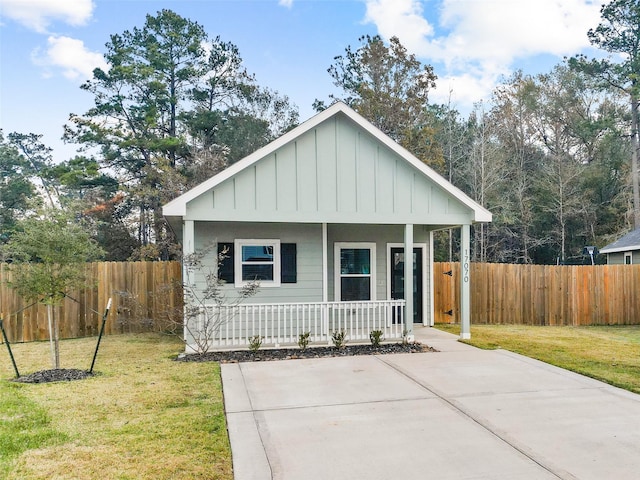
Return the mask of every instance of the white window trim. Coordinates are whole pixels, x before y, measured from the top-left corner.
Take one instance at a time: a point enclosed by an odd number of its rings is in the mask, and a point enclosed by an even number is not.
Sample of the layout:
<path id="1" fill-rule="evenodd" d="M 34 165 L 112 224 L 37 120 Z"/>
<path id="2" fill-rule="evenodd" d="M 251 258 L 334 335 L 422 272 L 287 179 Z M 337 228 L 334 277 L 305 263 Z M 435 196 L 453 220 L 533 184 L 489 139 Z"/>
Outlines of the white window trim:
<path id="1" fill-rule="evenodd" d="M 251 282 L 242 280 L 242 246 L 273 246 L 273 270 L 274 280 L 269 281 L 265 280 L 258 281 L 260 287 L 281 287 L 281 272 L 280 249 L 280 239 L 235 239 L 234 244 L 234 286 L 239 288 L 244 286 Z"/>
<path id="2" fill-rule="evenodd" d="M 633 254 L 630 250 L 629 252 L 624 252 L 623 263 L 623 264 L 627 265 L 627 258 L 631 259 L 630 260 L 630 265 L 633 264 Z"/>
<path id="3" fill-rule="evenodd" d="M 376 242 L 336 242 L 334 245 L 334 298 L 338 301 L 342 301 L 341 294 L 341 276 L 340 253 L 341 249 L 345 248 L 370 249 L 370 262 L 371 260 L 369 279 L 370 277 L 370 301 L 376 301 L 376 271 L 377 267 L 376 246 Z"/>

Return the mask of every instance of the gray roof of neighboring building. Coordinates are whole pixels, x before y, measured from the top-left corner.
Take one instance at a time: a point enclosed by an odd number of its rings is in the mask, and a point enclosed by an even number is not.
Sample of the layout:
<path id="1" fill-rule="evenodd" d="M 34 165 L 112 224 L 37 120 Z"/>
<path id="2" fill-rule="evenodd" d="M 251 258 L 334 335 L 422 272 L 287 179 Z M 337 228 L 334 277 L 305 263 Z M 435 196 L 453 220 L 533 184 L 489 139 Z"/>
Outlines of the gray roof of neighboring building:
<path id="1" fill-rule="evenodd" d="M 600 253 L 613 253 L 640 249 L 640 227 L 639 229 L 634 230 L 612 243 L 606 246 L 600 250 Z"/>

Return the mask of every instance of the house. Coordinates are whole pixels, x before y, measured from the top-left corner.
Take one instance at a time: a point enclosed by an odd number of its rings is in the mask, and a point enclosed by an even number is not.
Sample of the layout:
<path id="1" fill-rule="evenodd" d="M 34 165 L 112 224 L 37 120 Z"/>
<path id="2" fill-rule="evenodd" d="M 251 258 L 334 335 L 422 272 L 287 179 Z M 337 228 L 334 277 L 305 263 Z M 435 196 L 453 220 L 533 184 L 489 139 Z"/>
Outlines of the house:
<path id="1" fill-rule="evenodd" d="M 370 329 L 384 329 L 385 337 L 412 336 L 413 324 L 433 325 L 433 231 L 461 227 L 461 300 L 462 338 L 470 338 L 470 293 L 469 272 L 470 226 L 475 222 L 491 222 L 491 214 L 346 105 L 338 102 L 259 150 L 165 205 L 162 212 L 182 242 L 185 255 L 213 241 L 229 256 L 220 267 L 219 276 L 227 281 L 224 288 L 229 294 L 256 278 L 261 286 L 256 295 L 244 301 L 215 332 L 215 345 L 240 345 L 256 334 L 275 344 L 294 341 L 304 331 L 311 331 L 313 340 L 324 341 L 333 330 L 346 329 L 350 340 L 368 339 Z M 407 252 L 412 252 L 413 262 L 403 262 Z"/>
<path id="2" fill-rule="evenodd" d="M 607 263 L 611 265 L 622 264 L 640 264 L 640 228 L 638 228 L 625 235 L 619 239 L 601 249 L 599 253 L 607 255 Z"/>

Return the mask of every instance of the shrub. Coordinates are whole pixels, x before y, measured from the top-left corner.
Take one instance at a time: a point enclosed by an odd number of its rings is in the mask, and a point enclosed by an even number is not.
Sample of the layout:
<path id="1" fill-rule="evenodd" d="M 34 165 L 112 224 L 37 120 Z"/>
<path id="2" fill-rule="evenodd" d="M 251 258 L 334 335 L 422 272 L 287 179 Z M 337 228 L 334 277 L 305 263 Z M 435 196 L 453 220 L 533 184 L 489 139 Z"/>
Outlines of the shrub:
<path id="1" fill-rule="evenodd" d="M 262 344 L 263 338 L 259 335 L 255 335 L 250 338 L 249 339 L 249 347 L 250 351 L 255 352 L 257 352 L 260 348 Z"/>
<path id="2" fill-rule="evenodd" d="M 346 343 L 347 341 L 346 337 L 346 333 L 344 329 L 342 329 L 339 331 L 337 330 L 333 331 L 331 335 L 334 346 L 339 349 L 343 347 Z"/>
<path id="3" fill-rule="evenodd" d="M 304 351 L 307 347 L 309 343 L 310 332 L 306 332 L 299 334 L 298 345 L 300 349 Z"/>
<path id="4" fill-rule="evenodd" d="M 378 348 L 384 339 L 382 330 L 372 330 L 369 335 L 371 343 L 374 348 Z"/>

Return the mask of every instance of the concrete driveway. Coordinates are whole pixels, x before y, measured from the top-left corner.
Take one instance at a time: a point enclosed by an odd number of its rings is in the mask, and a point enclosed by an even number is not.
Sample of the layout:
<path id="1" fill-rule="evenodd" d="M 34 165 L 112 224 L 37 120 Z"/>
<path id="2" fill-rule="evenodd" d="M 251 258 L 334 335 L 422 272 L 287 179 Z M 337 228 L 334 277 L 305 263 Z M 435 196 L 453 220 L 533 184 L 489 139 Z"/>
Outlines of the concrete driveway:
<path id="1" fill-rule="evenodd" d="M 431 353 L 226 364 L 221 368 L 235 480 L 443 479 L 640 479 L 640 396 L 564 370 L 502 350 L 484 351 L 456 342 L 457 337 L 431 328 L 417 328 L 416 338 L 440 351 Z"/>

